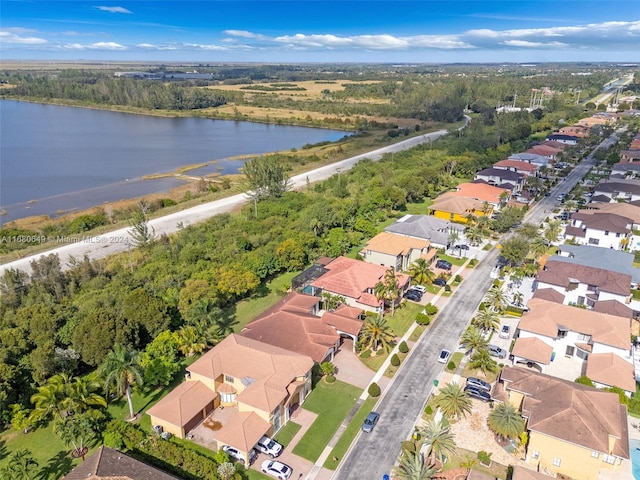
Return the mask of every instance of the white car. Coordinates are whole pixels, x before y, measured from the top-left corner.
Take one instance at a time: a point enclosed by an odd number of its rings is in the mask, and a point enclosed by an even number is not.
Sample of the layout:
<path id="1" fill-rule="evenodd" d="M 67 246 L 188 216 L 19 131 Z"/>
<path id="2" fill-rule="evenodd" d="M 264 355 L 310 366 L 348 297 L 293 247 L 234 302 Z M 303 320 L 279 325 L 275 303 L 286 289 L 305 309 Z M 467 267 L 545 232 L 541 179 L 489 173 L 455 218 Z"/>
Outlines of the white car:
<path id="1" fill-rule="evenodd" d="M 451 353 L 449 350 L 443 349 L 440 353 L 438 360 L 439 363 L 443 363 L 443 364 L 447 363 L 447 362 L 451 355 Z"/>
<path id="2" fill-rule="evenodd" d="M 244 455 L 240 451 L 235 448 L 225 444 L 222 448 L 223 451 L 228 454 L 230 458 L 234 459 L 246 465 Z M 258 455 L 255 449 L 251 449 L 249 453 L 249 466 L 254 462 Z"/>
<path id="3" fill-rule="evenodd" d="M 426 287 L 425 287 L 421 285 L 413 285 L 409 288 L 415 290 L 416 290 L 422 293 L 423 294 L 427 292 Z"/>
<path id="4" fill-rule="evenodd" d="M 265 460 L 261 466 L 261 471 L 266 474 L 280 480 L 285 480 L 290 478 L 293 470 L 287 465 L 278 461 Z"/>
<path id="5" fill-rule="evenodd" d="M 281 454 L 283 450 L 283 446 L 274 440 L 264 435 L 257 443 L 254 448 L 260 452 L 268 455 L 273 458 L 277 457 Z"/>

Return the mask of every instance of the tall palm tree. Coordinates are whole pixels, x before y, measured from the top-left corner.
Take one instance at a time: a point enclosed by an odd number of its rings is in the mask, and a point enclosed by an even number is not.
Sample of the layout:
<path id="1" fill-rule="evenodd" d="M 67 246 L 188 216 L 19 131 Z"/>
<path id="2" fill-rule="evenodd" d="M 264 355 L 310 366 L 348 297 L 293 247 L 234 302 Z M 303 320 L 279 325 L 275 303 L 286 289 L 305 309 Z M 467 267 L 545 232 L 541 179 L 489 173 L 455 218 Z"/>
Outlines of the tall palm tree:
<path id="1" fill-rule="evenodd" d="M 473 325 L 480 329 L 485 333 L 498 328 L 500 324 L 500 319 L 497 313 L 489 309 L 481 309 L 472 320 L 472 325 Z"/>
<path id="2" fill-rule="evenodd" d="M 424 440 L 424 443 L 430 445 L 430 464 L 433 465 L 436 459 L 442 463 L 445 455 L 454 455 L 456 447 L 453 433 L 450 432 L 450 426 L 445 424 L 441 418 L 439 421 L 431 420 L 421 427 L 419 432 Z"/>
<path id="3" fill-rule="evenodd" d="M 491 412 L 488 418 L 488 424 L 490 429 L 502 437 L 517 439 L 524 430 L 525 421 L 524 420 L 514 406 L 509 403 L 499 403 Z"/>
<path id="4" fill-rule="evenodd" d="M 518 305 L 522 305 L 524 300 L 524 295 L 522 292 L 518 291 L 516 291 L 512 296 L 512 300 L 514 304 Z"/>
<path id="5" fill-rule="evenodd" d="M 471 400 L 464 390 L 463 387 L 456 383 L 449 383 L 442 388 L 437 396 L 434 398 L 435 404 L 447 418 L 453 419 L 457 419 L 461 416 L 465 416 L 472 411 L 472 404 Z"/>
<path id="6" fill-rule="evenodd" d="M 496 285 L 491 287 L 486 293 L 484 297 L 483 302 L 487 304 L 495 312 L 499 312 L 503 311 L 508 302 L 506 294 L 502 291 L 501 287 Z"/>
<path id="7" fill-rule="evenodd" d="M 5 468 L 0 469 L 0 477 L 15 480 L 33 480 L 39 476 L 38 462 L 33 457 L 31 451 L 26 449 L 16 451 L 9 457 L 8 462 Z"/>
<path id="8" fill-rule="evenodd" d="M 360 341 L 365 348 L 371 348 L 372 350 L 376 350 L 380 347 L 387 351 L 389 351 L 395 339 L 393 331 L 384 318 L 380 315 L 370 316 L 369 315 L 363 324 L 360 336 Z"/>
<path id="9" fill-rule="evenodd" d="M 560 220 L 550 220 L 547 225 L 543 234 L 545 239 L 549 244 L 555 241 L 557 241 L 558 237 L 562 232 L 562 225 Z"/>
<path id="10" fill-rule="evenodd" d="M 534 258 L 536 260 L 540 259 L 547 251 L 548 247 L 546 240 L 542 237 L 536 236 L 529 242 L 529 252 Z"/>
<path id="11" fill-rule="evenodd" d="M 66 374 L 61 374 L 51 377 L 45 385 L 38 387 L 38 391 L 31 396 L 30 401 L 35 407 L 30 417 L 33 421 L 47 420 L 52 417 L 56 419 L 62 418 L 66 414 L 67 408 L 67 387 L 70 381 Z"/>
<path id="12" fill-rule="evenodd" d="M 488 342 L 483 334 L 478 327 L 472 325 L 465 331 L 461 337 L 460 344 L 465 348 L 472 352 L 478 349 L 487 348 Z"/>
<path id="13" fill-rule="evenodd" d="M 75 378 L 73 382 L 69 385 L 67 403 L 69 410 L 75 413 L 80 413 L 85 411 L 92 407 L 99 406 L 107 408 L 107 403 L 104 397 L 96 393 L 100 388 L 100 383 L 84 378 Z"/>
<path id="14" fill-rule="evenodd" d="M 116 345 L 113 351 L 109 352 L 103 362 L 98 369 L 98 377 L 104 379 L 105 385 L 105 390 L 109 390 L 113 386 L 119 395 L 126 395 L 128 403 L 131 418 L 135 418 L 131 393 L 131 388 L 132 384 L 143 385 L 143 370 L 139 363 L 140 356 L 138 352 L 134 350 L 128 349 L 120 345 Z"/>
<path id="15" fill-rule="evenodd" d="M 483 231 L 480 225 L 474 225 L 466 228 L 465 235 L 469 241 L 473 245 L 478 245 L 483 239 Z"/>
<path id="16" fill-rule="evenodd" d="M 449 245 L 452 252 L 455 246 L 455 243 L 459 240 L 460 236 L 459 232 L 455 229 L 451 229 L 448 236 L 448 245 Z"/>
<path id="17" fill-rule="evenodd" d="M 393 478 L 397 480 L 429 480 L 437 473 L 435 469 L 431 467 L 429 463 L 425 461 L 424 456 L 419 452 L 413 452 L 405 451 L 401 456 L 398 465 L 393 467 Z"/>
<path id="18" fill-rule="evenodd" d="M 430 285 L 436 277 L 435 273 L 431 270 L 429 265 L 424 258 L 419 258 L 409 267 L 409 273 L 415 283 L 421 285 Z"/>
<path id="19" fill-rule="evenodd" d="M 496 361 L 489 354 L 488 350 L 484 349 L 478 349 L 472 356 L 469 363 L 469 367 L 473 369 L 477 369 L 481 371 L 486 375 L 491 372 L 492 373 L 497 371 L 499 367 Z"/>
<path id="20" fill-rule="evenodd" d="M 389 267 L 385 273 L 383 280 L 377 283 L 374 288 L 374 294 L 379 301 L 381 301 L 384 310 L 385 303 L 390 305 L 392 309 L 392 316 L 394 316 L 396 304 L 400 297 L 401 293 L 400 289 L 398 285 L 395 271 L 393 267 Z"/>

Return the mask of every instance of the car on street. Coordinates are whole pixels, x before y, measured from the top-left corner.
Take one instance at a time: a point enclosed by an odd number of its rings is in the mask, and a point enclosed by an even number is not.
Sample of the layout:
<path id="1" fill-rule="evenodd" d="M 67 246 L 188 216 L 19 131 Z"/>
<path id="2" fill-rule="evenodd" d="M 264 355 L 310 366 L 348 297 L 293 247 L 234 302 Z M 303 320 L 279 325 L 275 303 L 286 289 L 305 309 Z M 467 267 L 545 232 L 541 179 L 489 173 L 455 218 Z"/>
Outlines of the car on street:
<path id="1" fill-rule="evenodd" d="M 449 359 L 451 355 L 451 352 L 448 350 L 445 349 L 441 350 L 438 360 L 439 364 L 440 363 L 446 364 Z"/>
<path id="2" fill-rule="evenodd" d="M 370 433 L 374 428 L 380 416 L 377 412 L 373 411 L 368 414 L 363 423 L 362 427 L 362 431 L 366 433 Z"/>
<path id="3" fill-rule="evenodd" d="M 507 351 L 495 345 L 489 345 L 488 347 L 488 351 L 491 356 L 497 357 L 501 359 L 503 359 L 507 357 Z"/>
<path id="4" fill-rule="evenodd" d="M 447 270 L 451 270 L 452 268 L 452 264 L 446 260 L 440 259 L 436 261 L 436 268 L 441 269 Z"/>
<path id="5" fill-rule="evenodd" d="M 483 380 L 476 377 L 469 377 L 466 382 L 466 386 L 475 388 L 480 390 L 491 391 L 491 384 Z"/>
<path id="6" fill-rule="evenodd" d="M 447 283 L 445 279 L 441 277 L 438 278 L 437 278 L 433 281 L 433 285 L 439 286 L 442 287 L 446 286 Z"/>
<path id="7" fill-rule="evenodd" d="M 510 336 L 510 326 L 506 325 L 503 325 L 500 332 L 499 337 L 504 339 L 508 339 Z"/>
<path id="8" fill-rule="evenodd" d="M 277 457 L 281 454 L 283 450 L 283 446 L 271 438 L 263 435 L 254 448 L 260 452 L 268 455 L 273 458 Z"/>
<path id="9" fill-rule="evenodd" d="M 277 461 L 265 460 L 261 466 L 261 471 L 266 474 L 280 480 L 286 480 L 290 478 L 293 472 L 292 468 L 285 464 L 281 462 Z"/>
<path id="10" fill-rule="evenodd" d="M 422 294 L 426 293 L 427 290 L 426 287 L 425 287 L 421 285 L 412 285 L 410 288 L 410 290 L 416 290 L 422 293 Z"/>
<path id="11" fill-rule="evenodd" d="M 420 301 L 422 297 L 422 293 L 416 290 L 410 289 L 404 294 L 404 298 L 411 300 L 415 302 L 419 302 Z"/>
<path id="12" fill-rule="evenodd" d="M 467 386 L 463 389 L 470 397 L 478 399 L 487 402 L 491 401 L 491 397 L 490 393 L 485 390 L 482 390 L 471 386 Z"/>
<path id="13" fill-rule="evenodd" d="M 557 201 L 563 201 L 566 196 L 566 194 L 559 194 L 556 198 Z"/>
<path id="14" fill-rule="evenodd" d="M 222 448 L 223 451 L 228 454 L 230 458 L 234 459 L 244 464 L 245 464 L 245 460 L 243 454 L 237 449 L 233 447 L 225 444 Z M 249 466 L 254 462 L 258 455 L 256 449 L 252 449 L 249 453 Z"/>

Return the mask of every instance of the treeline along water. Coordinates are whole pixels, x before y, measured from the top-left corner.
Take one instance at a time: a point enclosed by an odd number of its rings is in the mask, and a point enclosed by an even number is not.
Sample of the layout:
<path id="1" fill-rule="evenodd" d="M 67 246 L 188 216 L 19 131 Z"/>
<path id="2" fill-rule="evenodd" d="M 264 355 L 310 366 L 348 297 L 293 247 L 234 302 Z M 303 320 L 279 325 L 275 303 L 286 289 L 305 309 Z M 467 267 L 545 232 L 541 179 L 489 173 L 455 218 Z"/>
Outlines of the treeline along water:
<path id="1" fill-rule="evenodd" d="M 0 222 L 37 214 L 48 214 L 54 216 L 55 212 L 86 208 L 102 203 L 166 190 L 182 183 L 177 179 L 140 180 L 142 176 L 173 171 L 182 166 L 217 161 L 215 170 L 222 174 L 237 172 L 243 162 L 224 160 L 233 156 L 285 150 L 319 142 L 337 140 L 347 133 L 331 130 L 196 118 L 164 118 L 107 111 L 1 100 L 0 105 L 0 206 L 7 213 L 0 218 Z"/>

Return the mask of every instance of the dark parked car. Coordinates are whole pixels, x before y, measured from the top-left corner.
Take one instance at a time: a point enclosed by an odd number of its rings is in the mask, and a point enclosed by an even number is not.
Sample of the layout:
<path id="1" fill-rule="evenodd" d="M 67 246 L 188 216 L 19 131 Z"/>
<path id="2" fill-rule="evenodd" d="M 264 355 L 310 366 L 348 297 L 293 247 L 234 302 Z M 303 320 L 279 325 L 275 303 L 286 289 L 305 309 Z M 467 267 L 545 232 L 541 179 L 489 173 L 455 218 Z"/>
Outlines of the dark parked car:
<path id="1" fill-rule="evenodd" d="M 418 302 L 420 301 L 422 297 L 422 293 L 417 290 L 415 290 L 409 289 L 404 295 L 405 298 L 413 301 Z"/>
<path id="2" fill-rule="evenodd" d="M 469 396 L 487 402 L 491 401 L 491 396 L 488 391 L 482 390 L 471 386 L 467 386 L 463 389 Z"/>
<path id="3" fill-rule="evenodd" d="M 469 245 L 464 244 L 460 244 L 455 246 L 454 249 L 464 250 L 468 250 L 470 249 Z"/>
<path id="4" fill-rule="evenodd" d="M 491 384 L 485 381 L 475 377 L 470 377 L 468 378 L 467 379 L 466 386 L 475 388 L 480 390 L 491 391 Z"/>
<path id="5" fill-rule="evenodd" d="M 362 431 L 366 433 L 370 433 L 374 428 L 380 416 L 377 412 L 373 411 L 368 414 L 368 415 L 364 421 L 362 427 Z"/>
<path id="6" fill-rule="evenodd" d="M 446 286 L 447 282 L 446 281 L 444 278 L 438 277 L 440 278 L 436 278 L 433 282 L 433 286 L 434 285 L 442 287 Z"/>
<path id="7" fill-rule="evenodd" d="M 437 260 L 436 264 L 436 268 L 447 270 L 451 270 L 452 268 L 452 264 L 449 262 L 445 260 L 439 259 L 441 260 Z"/>

